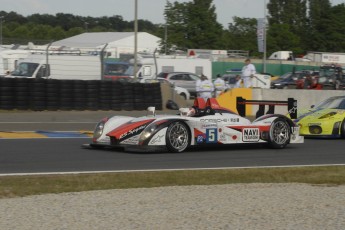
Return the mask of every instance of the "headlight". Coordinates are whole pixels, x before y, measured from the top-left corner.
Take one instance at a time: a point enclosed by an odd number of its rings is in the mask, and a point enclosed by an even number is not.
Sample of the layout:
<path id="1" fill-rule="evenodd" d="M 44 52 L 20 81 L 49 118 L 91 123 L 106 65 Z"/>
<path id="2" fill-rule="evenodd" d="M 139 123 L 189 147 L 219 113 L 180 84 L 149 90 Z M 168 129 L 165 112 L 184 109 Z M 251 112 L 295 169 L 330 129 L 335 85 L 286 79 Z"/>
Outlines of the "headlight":
<path id="1" fill-rule="evenodd" d="M 318 118 L 318 119 L 322 119 L 329 118 L 337 114 L 336 112 L 332 112 L 328 113 Z"/>
<path id="2" fill-rule="evenodd" d="M 93 136 L 94 139 L 97 139 L 102 135 L 105 124 L 108 120 L 108 118 L 105 118 L 103 119 L 96 125 Z"/>
<path id="3" fill-rule="evenodd" d="M 141 142 L 145 140 L 151 136 L 155 131 L 157 128 L 157 124 L 150 124 L 141 134 L 139 140 L 139 142 Z"/>

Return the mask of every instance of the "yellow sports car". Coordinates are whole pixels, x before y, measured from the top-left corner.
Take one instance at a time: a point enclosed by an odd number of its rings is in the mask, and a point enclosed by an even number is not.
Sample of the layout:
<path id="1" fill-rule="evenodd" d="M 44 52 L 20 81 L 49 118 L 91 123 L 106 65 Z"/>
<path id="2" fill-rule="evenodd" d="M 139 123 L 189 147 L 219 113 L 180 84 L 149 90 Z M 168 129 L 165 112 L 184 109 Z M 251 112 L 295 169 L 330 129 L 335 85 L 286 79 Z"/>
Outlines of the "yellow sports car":
<path id="1" fill-rule="evenodd" d="M 331 137 L 338 138 L 340 137 L 345 138 L 345 96 L 338 96 L 334 97 L 331 97 L 323 101 L 317 105 L 312 107 L 312 108 L 300 113 L 295 121 L 300 127 L 300 135 L 307 136 Z"/>

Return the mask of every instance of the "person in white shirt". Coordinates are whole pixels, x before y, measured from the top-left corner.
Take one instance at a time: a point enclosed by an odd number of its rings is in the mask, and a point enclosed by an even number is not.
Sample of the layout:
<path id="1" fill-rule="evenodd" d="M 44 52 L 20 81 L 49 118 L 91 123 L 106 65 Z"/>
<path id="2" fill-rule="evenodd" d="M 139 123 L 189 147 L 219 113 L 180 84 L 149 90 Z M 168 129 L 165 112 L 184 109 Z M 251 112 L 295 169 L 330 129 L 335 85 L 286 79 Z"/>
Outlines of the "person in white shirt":
<path id="1" fill-rule="evenodd" d="M 215 90 L 215 96 L 217 97 L 226 89 L 226 85 L 224 80 L 221 78 L 220 74 L 218 74 L 216 79 L 213 84 L 214 84 Z"/>
<path id="2" fill-rule="evenodd" d="M 213 84 L 206 76 L 202 75 L 201 74 L 200 81 L 199 79 L 196 83 L 196 90 L 198 97 L 203 98 L 206 102 L 208 98 L 212 98 L 212 94 L 214 90 L 214 86 Z"/>
<path id="3" fill-rule="evenodd" d="M 243 81 L 244 87 L 244 88 L 248 88 L 252 87 L 252 79 L 254 76 L 254 75 L 256 72 L 255 66 L 252 64 L 251 63 L 250 59 L 246 59 L 245 62 L 245 64 L 242 69 L 242 76 L 241 76 Z"/>

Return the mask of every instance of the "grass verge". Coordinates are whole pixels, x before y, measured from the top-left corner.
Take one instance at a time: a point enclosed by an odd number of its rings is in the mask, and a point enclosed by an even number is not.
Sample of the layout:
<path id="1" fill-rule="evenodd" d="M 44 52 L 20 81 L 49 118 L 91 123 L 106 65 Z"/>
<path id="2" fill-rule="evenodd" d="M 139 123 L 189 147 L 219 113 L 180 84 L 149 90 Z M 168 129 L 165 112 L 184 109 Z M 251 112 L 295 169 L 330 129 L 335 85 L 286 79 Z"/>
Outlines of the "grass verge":
<path id="1" fill-rule="evenodd" d="M 19 197 L 51 193 L 77 192 L 84 191 L 113 189 L 144 188 L 171 186 L 196 185 L 230 184 L 233 183 L 301 183 L 316 184 L 339 185 L 345 185 L 345 166 L 328 166 L 326 167 L 307 167 L 285 168 L 246 169 L 207 170 L 164 171 L 162 172 L 140 172 L 118 173 L 83 174 L 61 175 L 46 175 L 24 176 L 6 176 L 0 177 L 0 198 Z"/>

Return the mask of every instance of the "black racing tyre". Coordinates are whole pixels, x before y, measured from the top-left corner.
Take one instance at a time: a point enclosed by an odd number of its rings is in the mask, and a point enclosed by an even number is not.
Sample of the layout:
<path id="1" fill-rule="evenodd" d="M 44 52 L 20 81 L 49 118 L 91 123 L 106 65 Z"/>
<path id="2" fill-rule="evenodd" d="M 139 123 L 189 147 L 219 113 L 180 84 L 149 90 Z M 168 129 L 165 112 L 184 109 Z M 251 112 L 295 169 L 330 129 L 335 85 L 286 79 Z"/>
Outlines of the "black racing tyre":
<path id="1" fill-rule="evenodd" d="M 341 137 L 344 138 L 345 138 L 345 118 L 342 122 L 340 131 L 341 133 Z"/>
<path id="2" fill-rule="evenodd" d="M 268 142 L 270 147 L 277 149 L 280 149 L 285 148 L 288 143 L 289 143 L 291 134 L 290 127 L 286 120 L 285 120 L 281 118 L 276 118 L 272 123 L 270 127 L 269 134 L 269 138 Z"/>
<path id="3" fill-rule="evenodd" d="M 171 124 L 170 124 L 167 130 L 166 135 L 166 143 L 167 149 L 171 152 L 182 152 L 188 148 L 191 142 L 191 135 L 189 129 L 185 123 L 180 121 L 178 121 Z"/>

